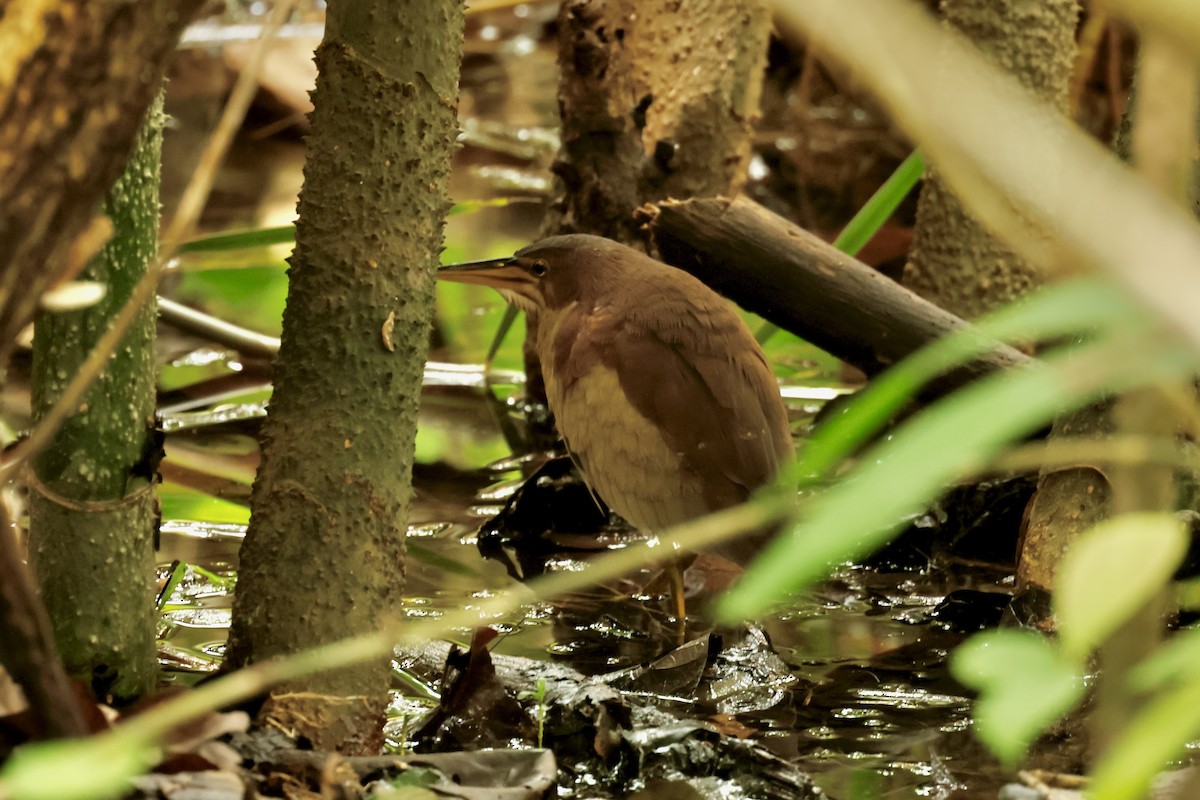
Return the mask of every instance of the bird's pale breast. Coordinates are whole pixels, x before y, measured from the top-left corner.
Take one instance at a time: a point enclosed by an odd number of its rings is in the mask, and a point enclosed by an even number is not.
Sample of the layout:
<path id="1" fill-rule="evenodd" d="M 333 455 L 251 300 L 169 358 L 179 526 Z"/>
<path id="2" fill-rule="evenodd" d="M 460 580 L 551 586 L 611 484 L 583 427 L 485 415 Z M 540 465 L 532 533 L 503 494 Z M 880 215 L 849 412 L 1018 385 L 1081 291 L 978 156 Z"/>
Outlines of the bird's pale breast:
<path id="1" fill-rule="evenodd" d="M 679 453 L 673 452 L 664 439 L 661 430 L 627 401 L 615 371 L 598 364 L 575 382 L 567 393 L 548 373 L 546 382 L 549 399 L 565 441 L 584 474 L 585 480 L 610 507 L 641 531 L 656 532 L 705 513 L 708 509 L 702 484 L 687 472 Z"/>

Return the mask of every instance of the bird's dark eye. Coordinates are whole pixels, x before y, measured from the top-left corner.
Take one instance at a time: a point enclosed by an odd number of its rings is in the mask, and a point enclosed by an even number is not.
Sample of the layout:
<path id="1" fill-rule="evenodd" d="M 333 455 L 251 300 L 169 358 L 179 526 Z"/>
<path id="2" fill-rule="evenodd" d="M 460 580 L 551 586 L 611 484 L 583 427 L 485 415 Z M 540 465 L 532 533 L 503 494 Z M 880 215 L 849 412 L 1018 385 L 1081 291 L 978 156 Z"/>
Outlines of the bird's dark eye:
<path id="1" fill-rule="evenodd" d="M 532 262 L 529 268 L 530 273 L 534 276 L 539 278 L 545 276 L 549 271 L 547 263 L 544 260 L 538 259 Z"/>

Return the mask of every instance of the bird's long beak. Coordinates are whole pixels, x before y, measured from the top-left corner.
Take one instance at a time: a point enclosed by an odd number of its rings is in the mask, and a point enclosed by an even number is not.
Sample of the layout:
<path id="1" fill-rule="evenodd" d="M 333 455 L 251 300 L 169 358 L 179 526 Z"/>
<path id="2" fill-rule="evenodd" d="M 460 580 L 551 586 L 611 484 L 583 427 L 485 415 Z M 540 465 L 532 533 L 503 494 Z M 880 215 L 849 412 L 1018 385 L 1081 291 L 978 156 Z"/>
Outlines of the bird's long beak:
<path id="1" fill-rule="evenodd" d="M 440 266 L 437 275 L 439 279 L 484 285 L 500 288 L 502 284 L 515 279 L 517 273 L 523 273 L 512 256 L 501 258 Z"/>
<path id="2" fill-rule="evenodd" d="M 536 282 L 528 272 L 520 267 L 515 257 L 503 258 L 454 264 L 440 267 L 437 273 L 437 278 L 456 282 L 488 286 L 498 291 L 509 300 L 522 307 L 540 302 L 540 294 L 537 290 Z"/>

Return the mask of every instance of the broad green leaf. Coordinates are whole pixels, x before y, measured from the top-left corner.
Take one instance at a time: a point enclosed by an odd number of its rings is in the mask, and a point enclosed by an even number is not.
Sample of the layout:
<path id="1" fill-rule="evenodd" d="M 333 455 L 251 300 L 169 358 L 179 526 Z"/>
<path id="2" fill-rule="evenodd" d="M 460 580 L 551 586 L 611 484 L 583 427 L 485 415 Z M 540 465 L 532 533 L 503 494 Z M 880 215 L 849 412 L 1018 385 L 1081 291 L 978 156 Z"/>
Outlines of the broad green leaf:
<path id="1" fill-rule="evenodd" d="M 891 437 L 864 455 L 861 466 L 846 478 L 810 500 L 802 511 L 802 521 L 792 530 L 776 538 L 753 563 L 739 584 L 718 603 L 718 614 L 725 620 L 752 618 L 783 597 L 823 577 L 833 565 L 865 555 L 888 540 L 908 518 L 921 512 L 943 489 L 983 468 L 1004 446 L 1046 424 L 1057 413 L 1086 404 L 1106 392 L 1119 391 L 1148 382 L 1186 375 L 1195 368 L 1195 356 L 1187 347 L 1127 329 L 1120 336 L 1061 349 L 1024 368 L 984 378 L 913 417 Z"/>
<path id="2" fill-rule="evenodd" d="M 521 343 L 525 324 L 523 315 L 517 315 L 498 293 L 486 287 L 444 282 L 438 282 L 436 294 L 436 315 L 439 327 L 449 349 L 449 360 L 464 363 L 482 363 L 486 360 L 499 369 L 522 369 L 524 365 Z M 493 351 L 488 349 L 504 319 L 510 315 L 514 318 L 512 324 L 520 336 L 509 336 L 504 347 Z"/>
<path id="3" fill-rule="evenodd" d="M 1186 551 L 1188 539 L 1181 522 L 1172 514 L 1147 512 L 1123 515 L 1100 523 L 1084 534 L 1068 551 L 1059 569 L 1053 594 L 1053 603 L 1061 645 L 1072 658 L 1083 659 L 1162 589 L 1181 561 Z"/>
<path id="4" fill-rule="evenodd" d="M 180 302 L 195 303 L 213 315 L 269 335 L 278 336 L 281 330 L 283 310 L 287 293 L 287 277 L 282 262 L 277 264 L 223 269 L 188 270 L 182 273 L 171 296 Z"/>
<path id="5" fill-rule="evenodd" d="M 470 469 L 511 455 L 511 450 L 498 429 L 484 432 L 465 427 L 457 417 L 433 414 L 434 404 L 429 402 L 429 411 L 424 410 L 421 424 L 416 431 L 414 457 L 417 463 L 445 463 L 461 469 Z"/>
<path id="6" fill-rule="evenodd" d="M 425 767 L 410 767 L 402 772 L 390 778 L 385 779 L 377 789 L 377 797 L 394 799 L 411 797 L 410 791 L 415 788 L 422 788 L 435 786 L 446 781 L 445 776 L 437 769 Z M 428 792 L 417 797 L 437 798 L 436 794 Z"/>
<path id="7" fill-rule="evenodd" d="M 1178 631 L 1169 639 L 1133 668 L 1128 677 L 1131 691 L 1139 692 L 1151 692 L 1185 680 L 1200 680 L 1200 626 L 1192 626 Z"/>
<path id="8" fill-rule="evenodd" d="M 91 737 L 32 743 L 18 747 L 0 769 L 0 796 L 9 800 L 96 800 L 127 795 L 131 789 L 130 778 L 147 771 L 160 757 L 160 750 L 129 738 L 109 733 Z"/>
<path id="9" fill-rule="evenodd" d="M 1140 800 L 1149 796 L 1151 784 L 1156 775 L 1172 761 L 1185 755 L 1188 743 L 1200 735 L 1200 678 L 1193 677 L 1190 681 L 1176 689 L 1153 698 L 1121 733 L 1092 772 L 1088 800 Z"/>
<path id="10" fill-rule="evenodd" d="M 997 342 L 1032 341 L 1059 339 L 1142 319 L 1142 312 L 1111 283 L 1092 278 L 1069 282 L 1050 287 L 989 315 L 973 327 L 934 343 L 879 376 L 842 411 L 817 429 L 801 453 L 799 467 L 803 479 L 819 479 L 875 433 L 916 395 L 924 385 L 953 367 L 970 361 L 994 348 Z"/>
<path id="11" fill-rule="evenodd" d="M 1192 611 L 1200 610 L 1200 578 L 1193 577 L 1180 580 L 1175 584 L 1175 603 L 1180 609 Z"/>
<path id="12" fill-rule="evenodd" d="M 218 523 L 248 524 L 250 515 L 249 508 L 176 483 L 164 481 L 157 489 L 162 507 L 162 518 L 169 520 L 189 520 Z"/>
<path id="13" fill-rule="evenodd" d="M 1063 657 L 1053 644 L 1038 634 L 1024 631 L 994 630 L 973 637 L 955 651 L 950 662 L 950 669 L 956 679 L 981 693 L 975 705 L 974 726 L 976 734 L 1003 763 L 1010 767 L 1022 759 L 1031 743 L 1052 723 L 1078 703 L 1086 690 L 1081 666 Z"/>

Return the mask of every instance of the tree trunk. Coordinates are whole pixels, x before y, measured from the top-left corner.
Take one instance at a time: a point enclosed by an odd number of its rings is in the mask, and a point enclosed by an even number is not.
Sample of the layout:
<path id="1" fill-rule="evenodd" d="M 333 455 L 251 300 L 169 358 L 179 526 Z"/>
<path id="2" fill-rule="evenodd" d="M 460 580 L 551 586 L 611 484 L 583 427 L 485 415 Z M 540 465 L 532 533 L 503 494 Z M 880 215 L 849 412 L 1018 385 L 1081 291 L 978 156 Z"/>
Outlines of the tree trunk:
<path id="1" fill-rule="evenodd" d="M 968 320 L 1017 298 L 1042 281 L 1038 272 L 973 219 L 934 171 L 925 182 L 920 198 L 911 256 L 904 273 L 905 285 L 933 302 Z M 1035 3 L 999 0 L 942 0 L 941 7 L 948 23 L 963 33 L 1046 102 L 1066 113 L 1075 47 L 1074 34 L 1079 10 L 1077 0 L 1050 0 Z"/>
<path id="2" fill-rule="evenodd" d="M 757 115 L 771 22 L 765 3 L 700 0 L 568 0 L 559 14 L 560 107 L 562 119 L 562 149 L 555 169 L 565 188 L 555 232 L 588 232 L 630 243 L 641 241 L 633 213 L 642 203 L 664 199 L 738 194 L 750 156 L 752 127 Z"/>
<path id="3" fill-rule="evenodd" d="M 155 403 L 155 309 L 151 303 L 142 309 L 104 370 L 85 395 L 78 412 L 65 423 L 51 444 L 34 458 L 30 494 L 30 556 L 68 673 L 90 683 L 98 698 L 132 699 L 152 690 L 156 677 L 153 572 L 158 509 L 154 491 L 158 446 L 153 428 Z M 132 157 L 110 192 L 104 211 L 113 222 L 114 236 L 79 277 L 107 286 L 105 298 L 88 308 L 60 313 L 45 310 L 37 320 L 33 352 L 32 403 L 36 420 L 50 409 L 156 258 L 159 214 L 158 190 L 163 121 L 161 94 L 147 113 Z"/>
<path id="4" fill-rule="evenodd" d="M 228 657 L 236 666 L 373 630 L 400 611 L 417 405 L 431 322 L 434 278 L 442 241 L 450 163 L 457 136 L 456 108 L 464 13 L 460 0 L 413 2 L 335 0 L 329 4 L 325 37 L 315 56 L 319 69 L 280 352 L 274 371 L 274 393 L 263 429 L 263 457 L 252 496 L 252 518 L 243 550 Z M 391 670 L 386 657 L 357 668 L 315 676 L 287 690 L 309 692 L 307 700 L 275 694 L 269 711 L 312 739 L 318 748 L 370 752 L 378 750 Z"/>
<path id="5" fill-rule="evenodd" d="M 142 119 L 161 84 L 162 73 L 185 25 L 202 0 L 145 0 L 133 3 L 114 0 L 7 0 L 0 11 L 0 75 L 0 198 L 0 365 L 2 372 L 16 334 L 32 320 L 40 295 L 63 275 L 78 269 L 97 248 L 95 236 L 81 238 L 104 195 L 126 163 Z"/>
<path id="6" fill-rule="evenodd" d="M 1016 576 L 1016 589 L 1019 594 L 1034 589 L 1050 592 L 1057 569 L 1067 551 L 1081 534 L 1108 516 L 1111 494 L 1109 475 L 1092 466 L 1074 466 L 1068 468 L 1043 470 L 1028 515 L 1028 523 L 1021 539 Z M 1112 404 L 1109 400 L 1058 416 L 1052 426 L 1049 441 L 1077 439 L 1099 441 L 1110 437 L 1115 429 L 1111 416 Z M 1052 620 L 1033 620 L 1049 627 Z"/>

